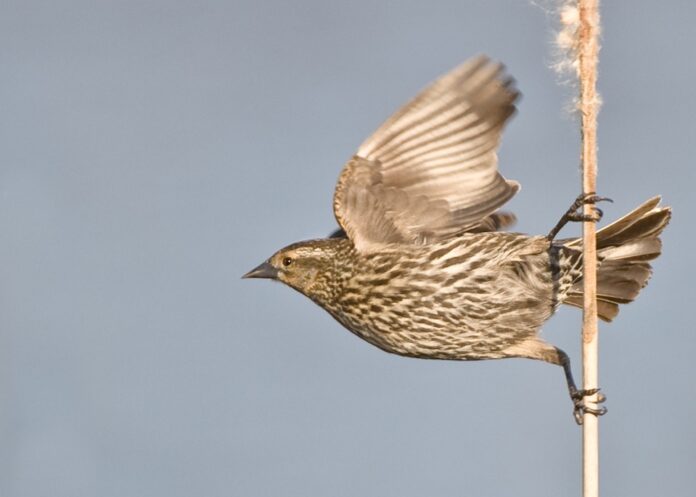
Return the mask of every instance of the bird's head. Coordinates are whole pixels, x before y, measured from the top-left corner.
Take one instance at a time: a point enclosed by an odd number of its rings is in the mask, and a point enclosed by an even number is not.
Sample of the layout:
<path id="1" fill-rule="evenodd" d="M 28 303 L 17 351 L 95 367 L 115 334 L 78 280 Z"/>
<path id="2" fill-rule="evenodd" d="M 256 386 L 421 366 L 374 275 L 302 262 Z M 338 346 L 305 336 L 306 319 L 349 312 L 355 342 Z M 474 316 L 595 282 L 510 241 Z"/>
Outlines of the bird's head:
<path id="1" fill-rule="evenodd" d="M 331 284 L 334 279 L 337 265 L 337 256 L 347 248 L 347 240 L 324 239 L 322 240 L 313 240 L 295 243 L 278 251 L 264 262 L 243 276 L 243 278 L 261 278 L 277 280 L 297 290 L 311 298 L 320 300 L 323 295 L 330 290 Z"/>

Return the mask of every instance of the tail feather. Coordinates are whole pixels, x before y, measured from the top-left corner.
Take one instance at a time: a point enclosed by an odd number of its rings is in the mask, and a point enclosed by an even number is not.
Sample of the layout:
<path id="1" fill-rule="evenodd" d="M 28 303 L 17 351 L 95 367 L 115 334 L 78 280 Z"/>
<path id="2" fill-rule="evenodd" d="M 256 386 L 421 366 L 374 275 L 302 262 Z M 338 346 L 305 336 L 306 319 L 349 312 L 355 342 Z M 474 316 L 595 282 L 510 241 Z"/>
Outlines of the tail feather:
<path id="1" fill-rule="evenodd" d="M 671 215 L 671 207 L 660 207 L 660 196 L 650 199 L 631 212 L 597 232 L 597 252 L 600 263 L 597 275 L 597 300 L 598 316 L 605 321 L 611 321 L 619 313 L 619 304 L 631 303 L 646 285 L 652 273 L 652 269 L 648 261 L 655 259 L 661 254 L 662 245 L 659 236 L 669 222 Z M 578 307 L 583 306 L 583 296 L 582 277 L 574 282 L 563 303 Z M 580 250 L 583 241 L 579 238 L 566 241 L 564 247 L 573 250 Z"/>
<path id="2" fill-rule="evenodd" d="M 597 304 L 597 308 L 598 316 L 605 321 L 610 322 L 618 315 L 619 309 L 617 304 L 604 301 L 598 299 Z M 574 293 L 568 295 L 566 299 L 563 302 L 564 304 L 580 308 L 583 308 L 583 298 L 582 293 Z"/>

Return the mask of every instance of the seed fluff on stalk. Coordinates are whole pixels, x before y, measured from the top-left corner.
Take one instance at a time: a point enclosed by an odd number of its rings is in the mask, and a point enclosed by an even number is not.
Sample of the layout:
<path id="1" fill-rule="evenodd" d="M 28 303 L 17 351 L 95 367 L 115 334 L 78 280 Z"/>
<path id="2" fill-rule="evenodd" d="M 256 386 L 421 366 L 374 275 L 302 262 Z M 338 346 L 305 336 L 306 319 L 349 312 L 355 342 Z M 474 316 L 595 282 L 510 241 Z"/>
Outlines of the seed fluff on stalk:
<path id="1" fill-rule="evenodd" d="M 584 412 L 603 414 L 603 410 L 584 406 L 583 397 L 597 392 L 576 389 L 567 354 L 539 337 L 540 328 L 561 304 L 583 306 L 581 239 L 555 239 L 566 222 L 588 220 L 579 212 L 584 204 L 607 200 L 595 195 L 580 196 L 546 237 L 500 231 L 514 224 L 515 215 L 499 210 L 519 189 L 519 183 L 505 179 L 498 171 L 496 152 L 504 125 L 513 114 L 519 93 L 502 66 L 478 55 L 431 84 L 384 123 L 345 165 L 335 190 L 333 206 L 340 229 L 329 238 L 296 243 L 280 250 L 244 277 L 276 279 L 309 297 L 355 335 L 390 353 L 419 358 L 457 360 L 475 360 L 520 357 L 542 360 L 563 367 L 577 422 Z M 652 270 L 648 262 L 661 252 L 660 236 L 672 212 L 655 197 L 596 233 L 599 262 L 597 302 L 599 317 L 609 322 L 618 314 L 620 304 L 631 302 L 647 282 Z"/>

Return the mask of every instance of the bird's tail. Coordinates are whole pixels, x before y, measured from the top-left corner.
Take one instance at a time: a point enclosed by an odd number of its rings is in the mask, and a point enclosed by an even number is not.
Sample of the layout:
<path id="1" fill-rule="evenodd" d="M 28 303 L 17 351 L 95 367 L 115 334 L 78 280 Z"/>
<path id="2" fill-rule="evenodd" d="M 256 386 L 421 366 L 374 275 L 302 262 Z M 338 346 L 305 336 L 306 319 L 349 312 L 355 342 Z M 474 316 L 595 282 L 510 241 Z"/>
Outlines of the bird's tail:
<path id="1" fill-rule="evenodd" d="M 599 262 L 597 277 L 597 304 L 598 316 L 605 321 L 612 321 L 619 311 L 619 304 L 631 303 L 646 285 L 653 270 L 648 262 L 661 255 L 661 244 L 660 235 L 670 220 L 672 208 L 660 206 L 661 197 L 657 196 L 648 200 L 634 210 L 613 223 L 597 231 L 597 250 Z M 573 284 L 562 303 L 582 308 L 583 304 L 582 277 Z M 578 238 L 567 241 L 564 246 L 570 249 L 581 250 L 582 240 Z"/>

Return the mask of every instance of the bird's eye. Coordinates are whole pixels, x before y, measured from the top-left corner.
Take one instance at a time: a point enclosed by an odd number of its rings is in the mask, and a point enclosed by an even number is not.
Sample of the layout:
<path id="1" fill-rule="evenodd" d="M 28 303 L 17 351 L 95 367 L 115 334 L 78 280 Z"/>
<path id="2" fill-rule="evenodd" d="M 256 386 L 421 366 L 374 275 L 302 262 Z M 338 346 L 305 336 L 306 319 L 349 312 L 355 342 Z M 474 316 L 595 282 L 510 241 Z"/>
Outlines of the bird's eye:
<path id="1" fill-rule="evenodd" d="M 282 261 L 283 266 L 287 267 L 291 265 L 293 261 L 294 260 L 290 257 L 284 257 Z"/>

